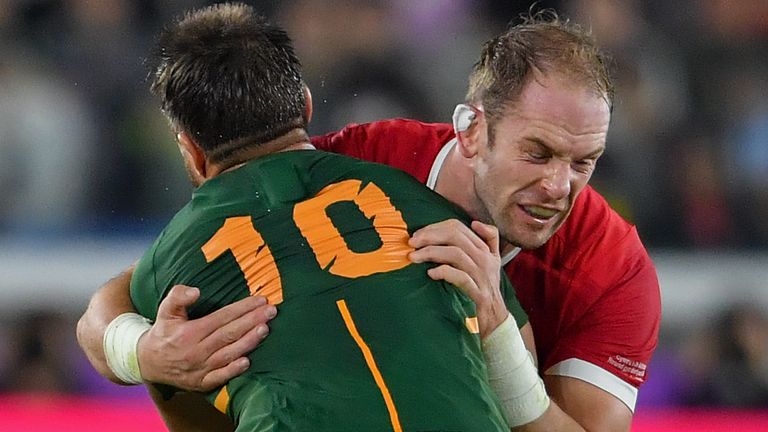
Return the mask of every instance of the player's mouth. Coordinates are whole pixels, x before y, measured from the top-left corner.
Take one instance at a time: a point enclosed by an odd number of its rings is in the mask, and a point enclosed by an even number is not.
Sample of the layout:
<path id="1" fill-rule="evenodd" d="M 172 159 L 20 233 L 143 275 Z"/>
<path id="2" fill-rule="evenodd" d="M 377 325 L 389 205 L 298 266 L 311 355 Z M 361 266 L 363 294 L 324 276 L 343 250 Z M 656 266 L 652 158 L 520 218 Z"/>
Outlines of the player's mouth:
<path id="1" fill-rule="evenodd" d="M 536 219 L 544 222 L 548 221 L 558 214 L 559 210 L 537 206 L 521 206 L 524 212 L 530 216 Z"/>

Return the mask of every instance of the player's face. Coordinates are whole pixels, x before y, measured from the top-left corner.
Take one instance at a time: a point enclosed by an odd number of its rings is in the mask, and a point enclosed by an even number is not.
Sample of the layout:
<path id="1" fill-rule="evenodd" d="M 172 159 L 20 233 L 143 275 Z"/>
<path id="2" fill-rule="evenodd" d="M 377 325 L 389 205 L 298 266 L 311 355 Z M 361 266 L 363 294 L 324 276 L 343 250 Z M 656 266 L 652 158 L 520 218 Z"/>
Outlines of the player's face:
<path id="1" fill-rule="evenodd" d="M 541 77 L 527 84 L 519 98 L 488 131 L 486 140 L 481 140 L 474 166 L 474 186 L 482 215 L 498 227 L 502 238 L 522 248 L 532 249 L 542 246 L 562 224 L 570 213 L 575 199 L 589 181 L 598 158 L 603 152 L 610 119 L 609 107 L 603 98 L 586 89 L 571 87 L 558 78 Z"/>

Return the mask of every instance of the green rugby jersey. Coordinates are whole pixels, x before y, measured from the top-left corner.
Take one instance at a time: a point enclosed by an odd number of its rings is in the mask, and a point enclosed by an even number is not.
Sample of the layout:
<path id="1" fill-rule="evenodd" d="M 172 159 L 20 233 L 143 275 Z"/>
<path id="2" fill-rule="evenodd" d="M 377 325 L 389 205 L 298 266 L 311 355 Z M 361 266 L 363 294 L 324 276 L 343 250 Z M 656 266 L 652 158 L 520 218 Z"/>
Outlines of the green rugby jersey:
<path id="1" fill-rule="evenodd" d="M 154 320 L 160 302 L 175 283 L 201 287 L 201 297 L 189 312 L 194 319 L 251 294 L 263 295 L 278 306 L 278 315 L 270 324 L 270 336 L 250 355 L 251 367 L 247 372 L 207 395 L 208 400 L 232 418 L 240 431 L 509 431 L 487 382 L 476 326 L 474 306 L 456 287 L 427 277 L 428 264 L 411 264 L 407 259 L 409 234 L 426 225 L 450 218 L 469 219 L 454 206 L 406 174 L 392 168 L 319 151 L 290 151 L 269 155 L 207 181 L 193 193 L 193 198 L 172 220 L 137 265 L 131 284 L 131 297 L 139 312 Z M 502 287 L 520 325 L 527 321 L 503 272 Z"/>

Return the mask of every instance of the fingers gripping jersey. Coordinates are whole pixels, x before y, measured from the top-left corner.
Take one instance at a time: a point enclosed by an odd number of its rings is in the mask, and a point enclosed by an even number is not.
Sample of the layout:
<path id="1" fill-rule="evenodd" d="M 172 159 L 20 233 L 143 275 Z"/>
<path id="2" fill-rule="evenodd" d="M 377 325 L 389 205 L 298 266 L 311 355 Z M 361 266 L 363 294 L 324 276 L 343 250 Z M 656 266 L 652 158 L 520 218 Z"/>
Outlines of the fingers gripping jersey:
<path id="1" fill-rule="evenodd" d="M 487 383 L 477 334 L 473 333 L 474 306 L 454 287 L 429 279 L 424 266 L 407 261 L 409 233 L 425 225 L 450 218 L 467 219 L 457 209 L 404 173 L 390 168 L 318 151 L 293 151 L 266 156 L 208 181 L 195 192 L 190 203 L 177 214 L 136 267 L 131 286 L 132 300 L 141 313 L 154 319 L 160 301 L 175 283 L 201 287 L 201 297 L 189 313 L 196 318 L 251 294 L 264 295 L 279 308 L 278 317 L 271 322 L 271 335 L 251 354 L 251 369 L 207 396 L 216 407 L 230 415 L 242 431 L 308 431 L 425 430 L 497 431 L 508 430 Z M 512 291 L 504 277 L 505 289 Z"/>

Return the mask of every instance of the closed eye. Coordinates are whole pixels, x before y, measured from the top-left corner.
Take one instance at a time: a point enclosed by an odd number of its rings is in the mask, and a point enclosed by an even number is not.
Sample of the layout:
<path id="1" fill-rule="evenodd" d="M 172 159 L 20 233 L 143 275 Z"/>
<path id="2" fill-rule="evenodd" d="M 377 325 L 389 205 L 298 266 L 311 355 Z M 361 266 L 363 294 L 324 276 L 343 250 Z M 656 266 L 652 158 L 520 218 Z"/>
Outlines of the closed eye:
<path id="1" fill-rule="evenodd" d="M 528 152 L 528 156 L 533 162 L 540 163 L 544 163 L 548 161 L 551 157 L 551 154 L 547 152 L 537 151 L 530 151 L 532 152 Z"/>
<path id="2" fill-rule="evenodd" d="M 593 169 L 597 159 L 585 159 L 572 162 L 576 171 L 587 173 Z"/>
<path id="3" fill-rule="evenodd" d="M 552 156 L 552 152 L 548 146 L 541 140 L 535 137 L 530 137 L 526 139 L 522 150 L 528 159 L 535 163 L 546 163 Z"/>

